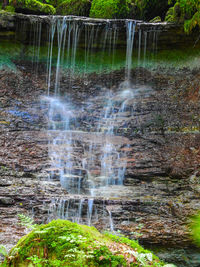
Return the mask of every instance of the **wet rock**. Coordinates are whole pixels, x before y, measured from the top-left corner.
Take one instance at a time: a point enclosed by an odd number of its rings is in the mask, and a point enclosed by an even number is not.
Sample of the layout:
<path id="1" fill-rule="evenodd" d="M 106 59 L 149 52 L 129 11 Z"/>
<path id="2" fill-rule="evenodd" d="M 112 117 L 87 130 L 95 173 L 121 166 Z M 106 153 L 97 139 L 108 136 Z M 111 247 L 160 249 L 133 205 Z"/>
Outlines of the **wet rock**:
<path id="1" fill-rule="evenodd" d="M 0 197 L 0 203 L 1 205 L 5 205 L 5 206 L 14 204 L 14 200 L 12 198 L 8 197 Z"/>
<path id="2" fill-rule="evenodd" d="M 8 186 L 12 185 L 12 181 L 10 181 L 6 179 L 0 179 L 0 185 L 1 187 Z"/>
<path id="3" fill-rule="evenodd" d="M 46 222 L 52 218 L 63 217 L 71 219 L 78 218 L 78 215 L 74 216 L 75 211 L 80 212 L 82 206 L 82 218 L 79 222 L 87 223 L 90 218 L 92 223 L 100 229 L 110 229 L 108 206 L 115 229 L 134 238 L 137 232 L 141 242 L 152 244 L 181 245 L 190 243 L 187 229 L 184 225 L 187 217 L 196 212 L 199 208 L 199 132 L 190 131 L 193 125 L 198 123 L 199 109 L 199 99 L 190 92 L 189 84 L 192 79 L 197 87 L 200 78 L 198 73 L 193 74 L 188 70 L 179 73 L 151 72 L 143 69 L 133 71 L 132 76 L 142 84 L 151 82 L 151 88 L 143 87 L 144 92 L 137 90 L 137 96 L 134 101 L 129 99 L 125 111 L 120 113 L 115 125 L 115 131 L 113 137 L 106 137 L 105 133 L 98 134 L 97 129 L 102 109 L 105 102 L 106 90 L 101 88 L 110 85 L 112 75 L 113 91 L 117 93 L 119 83 L 123 81 L 124 70 L 113 72 L 111 76 L 107 74 L 101 75 L 93 74 L 89 76 L 87 84 L 81 83 L 79 79 L 73 81 L 76 91 L 71 96 L 72 101 L 78 108 L 90 99 L 95 99 L 94 104 L 80 111 L 74 112 L 74 119 L 78 122 L 80 131 L 73 130 L 67 135 L 72 135 L 75 153 L 74 170 L 76 185 L 80 178 L 82 186 L 88 185 L 87 189 L 83 196 L 68 195 L 67 190 L 63 189 L 57 179 L 48 182 L 52 169 L 48 141 L 58 133 L 48 134 L 47 112 L 49 107 L 46 102 L 41 107 L 41 97 L 44 93 L 45 76 L 41 70 L 37 78 L 31 71 L 31 67 L 26 62 L 16 62 L 20 69 L 18 73 L 11 73 L 4 70 L 0 71 L 1 116 L 0 131 L 0 195 L 1 199 L 0 218 L 1 227 L 4 232 L 4 236 L 0 234 L 0 240 L 5 243 L 10 243 L 9 229 L 13 229 L 13 225 L 17 225 L 17 213 L 24 213 L 33 216 L 38 223 Z M 120 158 L 127 163 L 125 177 L 124 186 L 111 186 L 109 190 L 101 186 L 102 176 L 100 170 L 99 152 L 106 139 L 117 147 L 117 151 L 122 151 L 124 156 Z M 91 141 L 97 144 L 93 153 L 94 165 L 90 172 L 98 182 L 98 186 L 94 190 L 96 197 L 93 201 L 93 210 L 88 216 L 88 202 L 91 206 L 91 194 L 87 196 L 90 180 L 85 170 L 80 168 L 84 158 L 91 156 L 87 152 Z M 61 81 L 61 93 L 68 95 L 72 94 L 72 87 L 65 82 L 63 77 Z M 24 232 L 17 228 L 14 243 Z M 138 230 L 138 224 L 143 224 L 142 228 Z M 63 158 L 66 159 L 66 155 L 63 151 Z M 116 97 L 115 104 L 120 100 Z M 71 207 L 67 216 L 67 209 Z M 59 169 L 56 176 L 59 177 Z"/>

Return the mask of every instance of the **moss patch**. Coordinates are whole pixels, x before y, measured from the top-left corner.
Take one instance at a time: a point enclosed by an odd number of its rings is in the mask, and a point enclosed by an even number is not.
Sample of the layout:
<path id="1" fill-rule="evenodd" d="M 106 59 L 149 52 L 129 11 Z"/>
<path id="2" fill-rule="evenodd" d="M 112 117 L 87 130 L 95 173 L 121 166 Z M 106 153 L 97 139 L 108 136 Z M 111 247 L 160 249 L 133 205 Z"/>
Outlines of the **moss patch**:
<path id="1" fill-rule="evenodd" d="M 14 0 L 10 0 L 10 5 L 15 7 L 17 11 L 17 9 L 19 9 L 23 11 L 24 13 L 41 14 L 50 14 L 52 15 L 56 13 L 56 12 L 55 8 L 51 5 L 47 4 L 44 4 L 37 0 L 20 0 L 16 1 Z"/>
<path id="2" fill-rule="evenodd" d="M 200 213 L 198 214 L 192 218 L 192 221 L 190 225 L 191 230 L 191 234 L 193 239 L 198 246 L 200 247 Z"/>
<path id="3" fill-rule="evenodd" d="M 124 0 L 93 0 L 90 12 L 90 17 L 99 18 L 105 18 L 109 19 L 118 18 L 125 18 L 128 16 L 129 10 L 128 1 Z"/>
<path id="4" fill-rule="evenodd" d="M 91 2 L 88 0 L 66 0 L 63 2 L 57 7 L 56 12 L 57 14 L 62 15 L 70 15 L 85 16 L 89 16 L 90 6 L 91 8 Z"/>
<path id="5" fill-rule="evenodd" d="M 63 220 L 55 220 L 46 225 L 39 226 L 38 228 L 21 239 L 15 247 L 11 250 L 10 255 L 3 264 L 3 266 L 31 266 L 32 263 L 35 266 L 114 266 L 163 266 L 164 264 L 155 256 L 149 251 L 144 249 L 136 242 L 123 237 L 120 237 L 109 234 L 100 234 L 95 228 L 78 224 Z"/>

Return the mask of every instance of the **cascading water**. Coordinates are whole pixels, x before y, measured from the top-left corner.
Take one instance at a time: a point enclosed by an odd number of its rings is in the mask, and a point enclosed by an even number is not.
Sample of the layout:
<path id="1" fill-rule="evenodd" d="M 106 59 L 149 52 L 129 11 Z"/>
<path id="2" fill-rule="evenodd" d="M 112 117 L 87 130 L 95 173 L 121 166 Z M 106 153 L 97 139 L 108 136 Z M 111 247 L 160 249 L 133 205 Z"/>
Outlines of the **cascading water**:
<path id="1" fill-rule="evenodd" d="M 110 90 L 102 87 L 98 94 L 82 102 L 77 103 L 70 97 L 69 93 L 63 96 L 63 87 L 61 92 L 60 84 L 61 78 L 66 77 L 68 86 L 72 85 L 77 66 L 76 57 L 82 30 L 84 33 L 84 42 L 85 46 L 83 49 L 84 60 L 83 73 L 84 84 L 87 82 L 87 72 L 89 67 L 93 60 L 93 50 L 97 49 L 101 51 L 101 55 L 108 55 L 112 57 L 112 64 L 114 63 L 115 47 L 118 37 L 118 31 L 116 27 L 111 27 L 108 21 L 102 32 L 102 27 L 87 23 L 80 25 L 77 20 L 73 20 L 69 17 L 53 17 L 49 31 L 49 41 L 47 71 L 47 79 L 48 95 L 42 99 L 48 107 L 48 115 L 49 159 L 50 159 L 48 171 L 50 179 L 54 179 L 59 180 L 62 186 L 71 194 L 82 195 L 76 199 L 72 196 L 65 200 L 52 200 L 49 211 L 50 219 L 52 216 L 83 223 L 91 224 L 100 219 L 99 214 L 104 217 L 107 213 L 107 220 L 111 230 L 114 231 L 114 222 L 112 216 L 112 212 L 105 209 L 103 205 L 98 205 L 94 202 L 96 197 L 120 197 L 120 194 L 123 190 L 123 183 L 126 172 L 126 168 L 130 155 L 128 155 L 130 143 L 129 139 L 120 135 L 120 129 L 124 129 L 128 117 L 132 116 L 134 99 L 140 90 L 131 88 L 131 72 L 133 60 L 134 40 L 137 29 L 138 36 L 138 48 L 137 65 L 141 64 L 142 58 L 142 46 L 144 53 L 143 64 L 146 60 L 147 38 L 147 32 L 137 28 L 137 23 L 134 21 L 127 21 L 125 26 L 127 30 L 127 42 L 125 70 L 125 81 L 118 89 Z M 103 37 L 100 44 L 97 45 L 98 39 L 100 32 Z M 99 70 L 103 73 L 103 63 L 101 60 Z M 95 116 L 88 117 L 87 115 L 95 111 Z M 53 47 L 56 46 L 56 55 Z M 50 95 L 53 90 L 53 96 Z"/>
<path id="2" fill-rule="evenodd" d="M 127 24 L 127 42 L 126 59 L 126 79 L 129 83 L 130 79 L 130 73 L 132 65 L 132 57 L 133 47 L 135 32 L 136 22 L 134 21 L 128 21 Z"/>

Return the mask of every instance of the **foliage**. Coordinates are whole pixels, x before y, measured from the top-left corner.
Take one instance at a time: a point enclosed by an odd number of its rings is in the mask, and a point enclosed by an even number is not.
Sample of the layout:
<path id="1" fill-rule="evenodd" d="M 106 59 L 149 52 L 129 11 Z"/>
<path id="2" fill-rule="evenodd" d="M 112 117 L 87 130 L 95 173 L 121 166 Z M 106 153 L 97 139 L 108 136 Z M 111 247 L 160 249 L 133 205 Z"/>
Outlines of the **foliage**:
<path id="1" fill-rule="evenodd" d="M 135 0 L 135 3 L 138 8 L 139 8 L 140 12 L 140 19 L 148 20 L 152 19 L 157 16 L 160 16 L 163 20 L 165 15 L 169 7 L 168 2 L 168 0 Z"/>
<path id="2" fill-rule="evenodd" d="M 31 263 L 38 267 L 53 266 L 101 266 L 114 266 L 155 266 L 159 267 L 164 265 L 160 260 L 149 251 L 144 249 L 136 242 L 123 237 L 120 237 L 109 234 L 100 234 L 95 228 L 62 220 L 55 220 L 46 225 L 39 226 L 26 236 L 21 239 L 15 247 L 11 251 L 9 255 L 3 264 L 3 266 L 22 266 L 27 266 Z M 15 250 L 14 256 L 9 257 L 12 255 Z"/>
<path id="3" fill-rule="evenodd" d="M 15 8 L 12 6 L 9 5 L 5 7 L 5 11 L 7 12 L 11 12 L 11 13 L 15 12 Z"/>
<path id="4" fill-rule="evenodd" d="M 88 0 L 66 0 L 60 4 L 57 8 L 56 10 L 57 14 L 62 15 L 70 15 L 85 16 L 89 16 L 90 6 L 91 8 L 91 2 Z"/>
<path id="5" fill-rule="evenodd" d="M 180 22 L 184 22 L 184 28 L 186 33 L 190 33 L 196 26 L 200 27 L 200 1 L 198 0 L 176 0 L 173 7 L 170 8 L 167 13 L 166 16 L 165 20 L 168 21 Z M 169 0 L 169 3 L 173 3 L 173 1 Z"/>
<path id="6" fill-rule="evenodd" d="M 200 246 L 200 213 L 198 214 L 192 218 L 192 221 L 190 225 L 192 237 L 194 241 L 195 241 L 198 246 Z"/>
<path id="7" fill-rule="evenodd" d="M 66 0 L 45 0 L 45 3 L 53 6 L 53 7 L 57 7 L 59 5 Z"/>
<path id="8" fill-rule="evenodd" d="M 55 14 L 56 10 L 55 9 L 52 5 L 46 4 L 44 4 L 37 0 L 20 0 L 14 1 L 16 0 L 10 0 L 10 5 L 16 8 L 17 9 L 21 9 L 29 12 L 30 13 L 48 14 Z"/>
<path id="9" fill-rule="evenodd" d="M 38 225 L 36 224 L 34 224 L 34 220 L 28 216 L 27 216 L 23 214 L 18 214 L 19 219 L 20 221 L 19 225 L 26 227 L 28 229 L 32 229 L 30 230 L 36 229 Z"/>
<path id="10" fill-rule="evenodd" d="M 128 16 L 129 12 L 129 2 L 126 0 L 93 0 L 92 3 L 90 11 L 90 17 L 99 18 L 106 18 L 110 19 L 117 18 L 125 18 Z"/>
<path id="11" fill-rule="evenodd" d="M 7 249 L 4 247 L 6 246 L 0 245 L 0 255 L 4 255 L 2 256 L 7 257 L 8 255 Z"/>

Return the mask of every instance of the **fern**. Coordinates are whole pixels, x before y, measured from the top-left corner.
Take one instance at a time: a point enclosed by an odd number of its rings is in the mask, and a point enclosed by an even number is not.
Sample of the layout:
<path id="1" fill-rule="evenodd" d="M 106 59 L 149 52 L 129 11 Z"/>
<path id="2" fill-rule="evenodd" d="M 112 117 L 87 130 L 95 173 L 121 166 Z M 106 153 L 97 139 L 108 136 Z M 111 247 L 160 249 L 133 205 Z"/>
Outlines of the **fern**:
<path id="1" fill-rule="evenodd" d="M 0 246 L 0 255 L 3 255 L 4 257 L 8 257 L 8 252 L 5 246 L 1 245 Z"/>
<path id="2" fill-rule="evenodd" d="M 168 21 L 175 21 L 184 22 L 184 29 L 187 34 L 191 33 L 194 28 L 199 27 L 200 29 L 200 0 L 175 0 L 177 1 L 172 0 L 168 0 L 169 5 L 170 4 L 174 4 L 174 6 L 169 9 L 166 15 L 166 18 L 164 18 Z M 177 7 L 181 8 L 180 9 L 180 13 L 178 17 L 175 15 L 177 15 L 176 12 Z"/>
<path id="3" fill-rule="evenodd" d="M 20 220 L 19 225 L 26 227 L 27 229 L 31 229 L 32 230 L 36 229 L 38 225 L 36 224 L 34 224 L 34 220 L 28 216 L 27 216 L 23 214 L 18 214 L 19 220 Z"/>
<path id="4" fill-rule="evenodd" d="M 199 26 L 200 28 L 200 11 L 197 11 L 190 20 L 186 20 L 184 24 L 184 28 L 186 33 L 190 33 L 194 27 L 195 28 L 197 26 Z"/>

